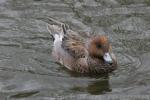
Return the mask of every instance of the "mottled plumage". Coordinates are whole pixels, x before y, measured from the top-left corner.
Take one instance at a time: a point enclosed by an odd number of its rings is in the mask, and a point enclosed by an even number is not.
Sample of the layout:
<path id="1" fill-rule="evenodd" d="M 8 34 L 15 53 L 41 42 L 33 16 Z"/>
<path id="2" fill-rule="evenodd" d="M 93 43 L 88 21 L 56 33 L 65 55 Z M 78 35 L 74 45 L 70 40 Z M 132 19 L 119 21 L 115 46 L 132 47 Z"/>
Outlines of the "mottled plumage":
<path id="1" fill-rule="evenodd" d="M 67 28 L 66 27 L 64 24 L 58 25 L 50 25 L 49 23 L 48 28 L 48 29 L 54 39 L 54 41 L 52 53 L 53 57 L 55 60 L 55 61 L 60 63 L 69 69 L 73 71 L 79 72 L 82 73 L 98 73 L 102 74 L 105 73 L 109 73 L 115 70 L 117 67 L 116 59 L 113 53 L 112 54 L 111 46 L 109 42 L 105 36 L 99 36 L 88 38 L 81 37 L 78 33 Z"/>
<path id="2" fill-rule="evenodd" d="M 64 36 L 62 43 L 62 48 L 67 51 L 70 55 L 74 57 L 75 59 L 82 58 L 86 57 L 88 54 L 88 53 L 84 45 L 84 39 L 80 38 L 82 37 L 80 36 L 76 33 L 72 31 L 67 31 L 67 32 Z"/>

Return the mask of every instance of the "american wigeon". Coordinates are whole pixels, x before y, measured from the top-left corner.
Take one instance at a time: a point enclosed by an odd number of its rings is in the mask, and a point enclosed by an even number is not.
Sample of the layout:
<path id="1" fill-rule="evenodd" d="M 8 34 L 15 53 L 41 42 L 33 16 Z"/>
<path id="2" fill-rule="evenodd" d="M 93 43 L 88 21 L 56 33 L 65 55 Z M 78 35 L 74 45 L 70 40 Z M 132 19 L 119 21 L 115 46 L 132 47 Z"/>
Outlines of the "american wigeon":
<path id="1" fill-rule="evenodd" d="M 101 74 L 105 73 L 109 73 L 115 70 L 117 67 L 116 59 L 113 53 L 112 52 L 111 46 L 106 36 L 102 35 L 98 35 L 93 37 L 86 37 L 86 38 L 79 35 L 78 32 L 72 31 L 74 30 L 69 29 L 67 25 L 61 23 L 61 25 L 48 24 L 48 30 L 53 38 L 54 40 L 53 44 L 52 55 L 55 61 L 63 65 L 70 70 L 75 71 L 81 73 L 97 73 Z M 56 21 L 52 19 L 50 19 L 48 20 L 54 21 Z"/>

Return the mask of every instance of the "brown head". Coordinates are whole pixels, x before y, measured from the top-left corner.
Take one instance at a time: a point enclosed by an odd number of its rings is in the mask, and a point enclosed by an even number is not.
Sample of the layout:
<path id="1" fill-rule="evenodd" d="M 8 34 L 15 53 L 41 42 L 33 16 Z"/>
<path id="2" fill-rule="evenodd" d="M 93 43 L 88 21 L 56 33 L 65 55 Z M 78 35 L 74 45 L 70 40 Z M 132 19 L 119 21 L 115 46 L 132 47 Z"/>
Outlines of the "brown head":
<path id="1" fill-rule="evenodd" d="M 96 36 L 98 37 L 94 37 L 91 41 L 88 48 L 89 54 L 90 56 L 96 58 L 101 59 L 108 63 L 113 63 L 114 60 L 111 54 L 112 53 L 111 46 L 106 36 Z"/>

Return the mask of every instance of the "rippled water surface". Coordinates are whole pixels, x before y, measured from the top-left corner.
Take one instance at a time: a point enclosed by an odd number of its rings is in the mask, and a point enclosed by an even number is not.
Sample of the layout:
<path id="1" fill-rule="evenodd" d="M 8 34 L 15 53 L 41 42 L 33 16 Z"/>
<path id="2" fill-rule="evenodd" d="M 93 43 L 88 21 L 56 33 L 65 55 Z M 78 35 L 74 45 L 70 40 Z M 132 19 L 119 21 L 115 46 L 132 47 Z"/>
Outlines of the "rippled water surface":
<path id="1" fill-rule="evenodd" d="M 0 100 L 55 100 L 55 98 L 60 99 L 76 100 L 80 99 L 91 100 L 92 98 L 105 100 L 99 97 L 102 95 L 121 95 L 150 94 L 150 0 L 0 0 Z M 118 60 L 119 68 L 113 73 L 108 76 L 93 77 L 78 75 L 71 73 L 61 66 L 53 62 L 51 56 L 52 40 L 46 28 L 47 20 L 48 17 L 52 17 L 70 25 L 73 30 L 88 32 L 92 34 L 104 34 L 108 36 L 112 44 L 114 53 L 116 54 Z"/>

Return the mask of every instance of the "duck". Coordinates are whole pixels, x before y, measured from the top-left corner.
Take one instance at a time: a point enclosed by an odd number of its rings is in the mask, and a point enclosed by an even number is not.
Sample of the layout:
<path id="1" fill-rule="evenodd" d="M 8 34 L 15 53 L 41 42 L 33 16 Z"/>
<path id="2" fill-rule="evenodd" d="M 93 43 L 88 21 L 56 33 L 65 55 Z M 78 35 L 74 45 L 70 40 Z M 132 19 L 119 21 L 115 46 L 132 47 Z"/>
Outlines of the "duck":
<path id="1" fill-rule="evenodd" d="M 116 58 L 113 52 L 112 51 L 112 47 L 106 35 L 99 35 L 91 36 L 89 35 L 84 37 L 79 34 L 80 33 L 69 28 L 69 25 L 63 23 L 51 18 L 49 18 L 50 22 L 52 22 L 50 25 L 48 22 L 47 28 L 53 40 L 52 52 L 52 56 L 55 62 L 56 62 L 62 65 L 68 69 L 68 70 L 79 73 L 99 74 L 103 74 L 110 73 L 117 69 L 117 63 Z"/>

